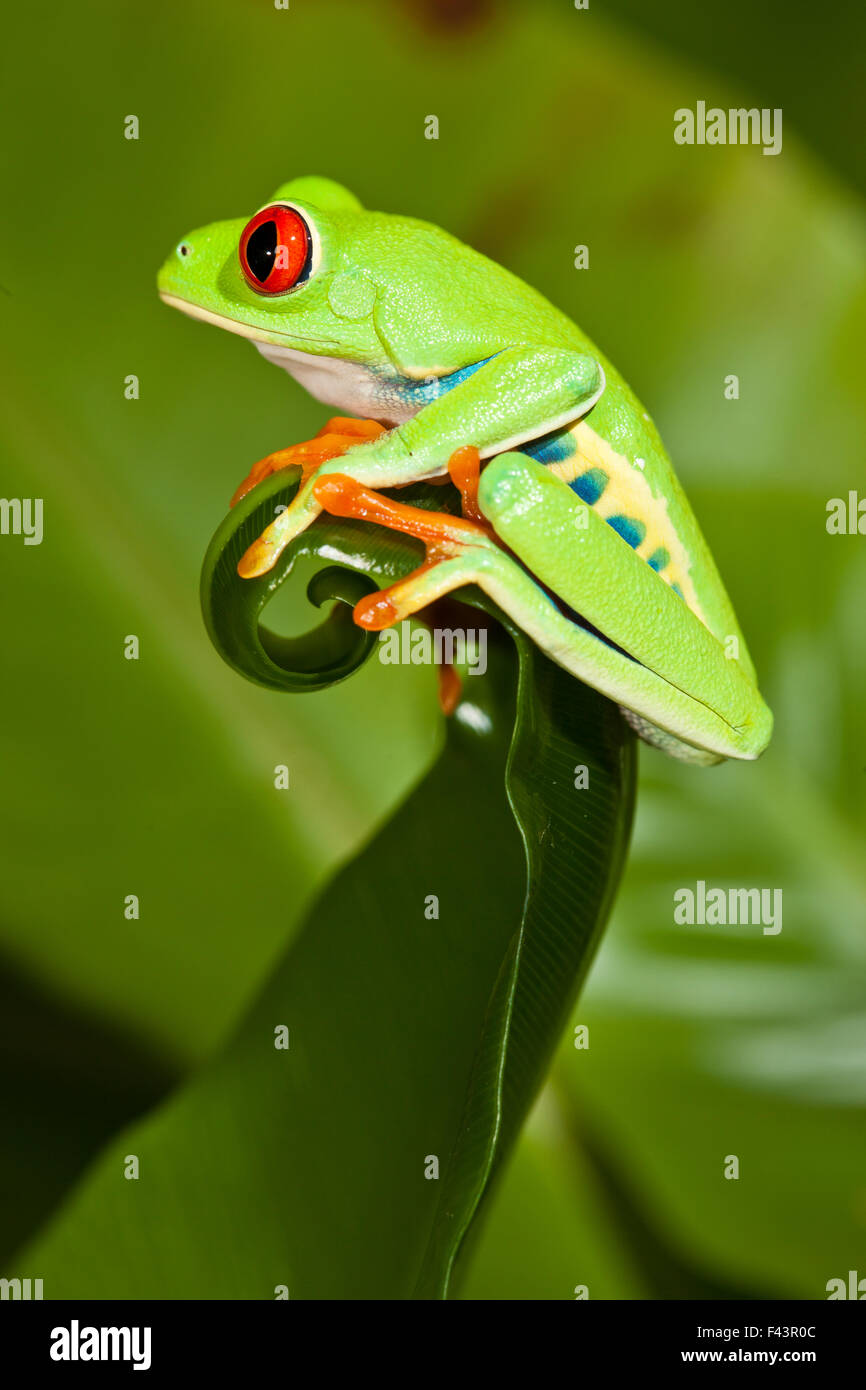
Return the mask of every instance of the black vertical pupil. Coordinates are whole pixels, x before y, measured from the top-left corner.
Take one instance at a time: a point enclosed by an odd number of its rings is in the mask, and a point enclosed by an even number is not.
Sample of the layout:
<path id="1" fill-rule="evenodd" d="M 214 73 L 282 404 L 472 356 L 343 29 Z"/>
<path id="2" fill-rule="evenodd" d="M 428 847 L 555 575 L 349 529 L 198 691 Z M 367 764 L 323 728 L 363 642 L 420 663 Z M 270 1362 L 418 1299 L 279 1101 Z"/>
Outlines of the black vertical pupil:
<path id="1" fill-rule="evenodd" d="M 278 240 L 276 221 L 270 220 L 257 227 L 248 240 L 246 248 L 246 256 L 249 268 L 258 281 L 265 282 L 273 268 Z"/>

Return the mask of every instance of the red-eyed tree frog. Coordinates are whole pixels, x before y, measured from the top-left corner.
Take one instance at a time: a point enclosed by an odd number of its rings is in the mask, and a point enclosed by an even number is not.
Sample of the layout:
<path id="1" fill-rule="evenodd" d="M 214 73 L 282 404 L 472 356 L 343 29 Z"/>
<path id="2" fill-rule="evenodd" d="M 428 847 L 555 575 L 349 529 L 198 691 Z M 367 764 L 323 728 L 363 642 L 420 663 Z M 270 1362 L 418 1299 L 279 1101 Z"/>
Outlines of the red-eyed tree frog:
<path id="1" fill-rule="evenodd" d="M 428 559 L 412 575 L 358 604 L 354 619 L 371 630 L 386 628 L 461 586 L 477 584 L 559 665 L 617 702 L 642 738 L 694 764 L 759 756 L 769 740 L 773 719 L 757 688 L 754 667 L 716 566 L 651 419 L 616 370 L 568 318 L 524 282 L 436 226 L 409 217 L 367 211 L 350 191 L 323 177 L 301 177 L 283 185 L 252 218 L 218 222 L 185 236 L 162 267 L 157 284 L 163 299 L 186 313 L 250 339 L 268 360 L 284 368 L 316 398 L 341 412 L 313 440 L 281 450 L 256 464 L 236 498 L 279 467 L 302 465 L 298 494 L 240 560 L 241 577 L 261 575 L 271 569 L 284 547 L 324 510 L 394 527 L 424 540 Z M 379 491 L 449 476 L 463 495 L 463 517 L 409 507 Z"/>

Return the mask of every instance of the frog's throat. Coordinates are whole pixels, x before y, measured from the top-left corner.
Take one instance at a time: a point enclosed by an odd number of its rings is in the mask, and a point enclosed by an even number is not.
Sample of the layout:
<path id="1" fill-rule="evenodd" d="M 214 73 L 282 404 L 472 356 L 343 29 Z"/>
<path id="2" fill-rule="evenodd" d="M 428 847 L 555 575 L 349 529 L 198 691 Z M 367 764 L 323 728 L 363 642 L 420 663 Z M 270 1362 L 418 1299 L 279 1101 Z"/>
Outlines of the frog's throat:
<path id="1" fill-rule="evenodd" d="M 404 423 L 418 411 L 419 403 L 406 399 L 373 369 L 333 354 L 339 344 L 329 339 L 293 337 L 281 339 L 279 335 L 267 334 L 235 320 L 168 293 L 160 293 L 164 302 L 195 318 L 224 328 L 249 340 L 268 361 L 288 372 L 313 398 L 342 412 L 378 420 L 389 427 Z"/>

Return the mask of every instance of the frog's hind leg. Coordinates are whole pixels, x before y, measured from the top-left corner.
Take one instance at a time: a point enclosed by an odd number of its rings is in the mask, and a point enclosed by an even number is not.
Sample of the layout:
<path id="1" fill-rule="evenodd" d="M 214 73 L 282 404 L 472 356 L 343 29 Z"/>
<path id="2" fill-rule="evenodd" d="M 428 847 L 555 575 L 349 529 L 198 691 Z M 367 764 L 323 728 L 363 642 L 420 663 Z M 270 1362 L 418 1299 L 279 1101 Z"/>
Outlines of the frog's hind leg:
<path id="1" fill-rule="evenodd" d="M 410 616 L 461 586 L 477 582 L 483 569 L 497 556 L 505 557 L 486 524 L 400 503 L 360 484 L 344 474 L 330 474 L 314 483 L 315 500 L 329 514 L 369 521 L 420 539 L 425 545 L 425 560 L 404 579 L 361 600 L 354 609 L 355 622 L 369 630 L 382 630 Z"/>
<path id="2" fill-rule="evenodd" d="M 452 474 L 463 496 L 464 519 L 403 504 L 362 486 L 346 475 L 331 474 L 313 485 L 317 503 L 330 514 L 374 522 L 423 540 L 425 547 L 425 561 L 403 580 L 358 602 L 353 616 L 358 625 L 370 631 L 380 631 L 426 609 L 453 590 L 479 581 L 482 567 L 498 549 L 487 524 L 470 519 L 477 506 L 478 451 L 466 449 L 452 457 Z M 461 698 L 461 677 L 450 662 L 437 663 L 440 706 L 445 714 L 452 714 Z"/>
<path id="3" fill-rule="evenodd" d="M 560 664 L 625 708 L 641 735 L 677 757 L 700 763 L 724 757 L 755 758 L 764 750 L 772 728 L 772 717 L 748 673 L 682 598 L 591 505 L 579 499 L 567 485 L 530 457 L 512 452 L 491 460 L 481 478 L 478 505 L 497 535 L 559 602 L 554 612 L 528 614 L 521 626 Z M 563 621 L 572 629 L 564 641 Z"/>
<path id="4" fill-rule="evenodd" d="M 371 630 L 383 630 L 462 585 L 473 582 L 479 566 L 500 550 L 492 529 L 477 506 L 481 456 L 474 446 L 457 449 L 448 460 L 449 477 L 461 495 L 463 518 L 400 503 L 360 484 L 344 474 L 330 474 L 314 483 L 315 501 L 330 514 L 374 522 L 424 541 L 425 561 L 405 579 L 359 602 L 354 611 L 355 622 Z"/>
<path id="5" fill-rule="evenodd" d="M 368 489 L 346 475 L 330 474 L 314 482 L 317 505 L 334 514 L 362 518 L 417 537 L 425 543 L 425 561 L 403 580 L 360 601 L 354 611 L 355 622 L 369 630 L 381 630 L 417 612 L 456 588 L 476 584 L 555 662 L 638 717 L 642 734 L 677 756 L 702 764 L 723 757 L 756 758 L 769 738 L 772 718 L 754 687 L 734 662 L 725 660 L 722 646 L 687 606 L 605 521 L 541 465 L 523 454 L 506 453 L 489 462 L 481 478 L 477 504 L 487 524 L 410 507 Z"/>

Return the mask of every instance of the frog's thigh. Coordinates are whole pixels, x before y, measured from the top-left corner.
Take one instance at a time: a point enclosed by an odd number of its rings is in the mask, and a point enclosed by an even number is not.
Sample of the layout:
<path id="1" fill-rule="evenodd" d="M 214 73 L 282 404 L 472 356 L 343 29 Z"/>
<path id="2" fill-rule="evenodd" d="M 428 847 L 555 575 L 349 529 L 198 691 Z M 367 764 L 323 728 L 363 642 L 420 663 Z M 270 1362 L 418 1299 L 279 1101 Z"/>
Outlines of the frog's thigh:
<path id="1" fill-rule="evenodd" d="M 605 641 L 565 617 L 554 604 L 534 605 L 519 618 L 512 602 L 487 590 L 552 657 L 579 677 L 676 739 L 727 757 L 756 757 L 769 737 L 771 717 L 755 688 L 734 661 L 726 660 L 722 645 L 680 598 L 588 505 L 539 463 L 523 454 L 509 453 L 492 460 L 481 475 L 478 505 L 501 539 L 550 591 L 604 635 Z"/>

